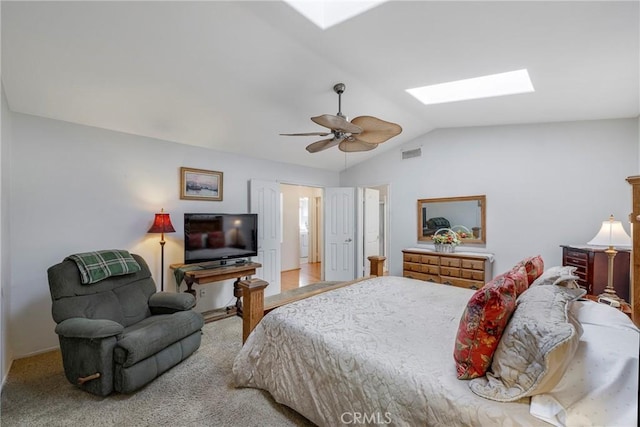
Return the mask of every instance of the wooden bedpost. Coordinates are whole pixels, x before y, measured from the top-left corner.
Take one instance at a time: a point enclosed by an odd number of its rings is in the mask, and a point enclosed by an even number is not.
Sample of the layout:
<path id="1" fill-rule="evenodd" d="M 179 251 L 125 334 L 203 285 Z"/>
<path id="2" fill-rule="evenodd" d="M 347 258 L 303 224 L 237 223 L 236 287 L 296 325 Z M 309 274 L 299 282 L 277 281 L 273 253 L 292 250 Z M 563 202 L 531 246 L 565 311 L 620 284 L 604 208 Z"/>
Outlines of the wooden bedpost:
<path id="1" fill-rule="evenodd" d="M 244 343 L 253 329 L 254 329 L 263 317 L 264 313 L 264 289 L 269 285 L 266 281 L 259 279 L 249 279 L 238 282 L 238 284 L 242 294 L 243 302 L 243 335 L 242 342 Z"/>
<path id="2" fill-rule="evenodd" d="M 631 255 L 632 261 L 630 288 L 630 303 L 632 311 L 632 319 L 637 326 L 640 326 L 640 175 L 627 177 L 627 181 L 632 185 L 632 212 L 629 219 L 632 226 L 632 253 Z"/>
<path id="3" fill-rule="evenodd" d="M 375 276 L 383 276 L 383 271 L 384 263 L 386 259 L 386 257 L 382 256 L 371 256 L 367 258 L 370 262 L 370 275 Z"/>

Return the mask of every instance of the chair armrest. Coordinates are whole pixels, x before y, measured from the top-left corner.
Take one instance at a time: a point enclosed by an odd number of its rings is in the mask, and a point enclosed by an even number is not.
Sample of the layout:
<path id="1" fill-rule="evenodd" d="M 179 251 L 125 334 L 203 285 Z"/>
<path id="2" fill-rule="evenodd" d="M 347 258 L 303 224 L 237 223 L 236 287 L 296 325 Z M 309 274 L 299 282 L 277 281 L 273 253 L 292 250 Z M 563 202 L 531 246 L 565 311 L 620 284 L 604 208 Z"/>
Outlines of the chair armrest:
<path id="1" fill-rule="evenodd" d="M 193 308 L 196 303 L 195 297 L 188 293 L 157 292 L 157 293 L 151 295 L 149 302 L 149 307 L 152 314 L 171 314 L 180 311 L 185 311 Z"/>
<path id="2" fill-rule="evenodd" d="M 55 331 L 58 335 L 69 338 L 84 338 L 89 339 L 104 338 L 118 335 L 123 332 L 124 326 L 114 321 L 102 319 L 74 318 L 70 318 L 63 321 L 56 326 Z"/>

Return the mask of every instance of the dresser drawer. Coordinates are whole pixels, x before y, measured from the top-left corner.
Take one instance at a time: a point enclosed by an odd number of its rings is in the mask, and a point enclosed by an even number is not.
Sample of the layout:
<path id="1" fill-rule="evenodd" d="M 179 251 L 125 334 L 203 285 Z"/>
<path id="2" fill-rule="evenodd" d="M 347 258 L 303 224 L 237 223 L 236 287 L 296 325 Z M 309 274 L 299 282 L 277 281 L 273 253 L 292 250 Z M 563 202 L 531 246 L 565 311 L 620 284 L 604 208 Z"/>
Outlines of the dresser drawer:
<path id="1" fill-rule="evenodd" d="M 566 265 L 575 266 L 582 266 L 586 267 L 587 265 L 587 258 L 585 257 L 575 257 L 568 254 L 564 256 L 564 262 L 562 262 Z M 575 253 L 577 252 L 572 252 Z M 579 254 L 581 253 L 576 253 Z M 583 255 L 585 254 L 580 254 Z"/>
<path id="2" fill-rule="evenodd" d="M 419 263 L 421 258 L 421 256 L 420 254 L 408 253 L 404 253 L 403 256 L 403 260 L 406 262 L 410 262 Z"/>
<path id="3" fill-rule="evenodd" d="M 436 275 L 440 274 L 440 268 L 436 265 L 428 265 L 422 264 L 421 267 L 420 272 L 429 274 Z"/>
<path id="4" fill-rule="evenodd" d="M 418 263 L 409 262 L 405 262 L 404 264 L 403 262 L 403 270 L 407 271 L 422 272 L 422 265 Z"/>
<path id="5" fill-rule="evenodd" d="M 436 283 L 440 283 L 440 277 L 437 275 L 433 275 L 429 274 L 410 271 L 405 270 L 403 273 L 403 277 L 409 278 L 426 281 L 430 281 Z"/>
<path id="6" fill-rule="evenodd" d="M 458 258 L 452 258 L 444 256 L 443 256 L 441 257 L 440 258 L 440 265 L 444 267 L 460 267 L 460 259 Z"/>
<path id="7" fill-rule="evenodd" d="M 584 252 L 567 249 L 566 252 L 566 256 L 569 257 L 577 259 L 581 259 L 587 261 L 588 257 L 587 253 Z"/>
<path id="8" fill-rule="evenodd" d="M 463 269 L 459 271 L 461 272 L 460 277 L 467 279 L 470 279 L 484 282 L 485 277 L 484 276 L 484 271 Z"/>
<path id="9" fill-rule="evenodd" d="M 577 268 L 572 274 L 579 277 L 580 279 L 586 282 L 587 278 L 586 268 Z"/>
<path id="10" fill-rule="evenodd" d="M 467 269 L 480 270 L 484 270 L 484 262 L 485 261 L 481 260 L 462 259 L 461 262 L 461 267 Z"/>
<path id="11" fill-rule="evenodd" d="M 484 283 L 480 281 L 458 278 L 450 277 L 442 277 L 442 283 L 444 284 L 471 289 L 479 289 L 483 287 Z"/>
<path id="12" fill-rule="evenodd" d="M 456 277 L 460 277 L 460 269 L 458 268 L 441 266 L 440 269 L 440 275 L 443 276 Z"/>
<path id="13" fill-rule="evenodd" d="M 439 265 L 439 257 L 435 256 L 427 255 L 421 255 L 420 260 L 421 264 L 435 265 Z"/>

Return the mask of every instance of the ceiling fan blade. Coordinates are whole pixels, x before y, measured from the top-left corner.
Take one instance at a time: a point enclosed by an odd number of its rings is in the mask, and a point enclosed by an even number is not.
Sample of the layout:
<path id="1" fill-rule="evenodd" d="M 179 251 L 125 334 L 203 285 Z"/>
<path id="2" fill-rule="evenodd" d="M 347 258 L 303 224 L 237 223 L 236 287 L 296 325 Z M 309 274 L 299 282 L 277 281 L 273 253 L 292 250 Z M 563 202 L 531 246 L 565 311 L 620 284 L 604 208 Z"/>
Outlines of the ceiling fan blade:
<path id="1" fill-rule="evenodd" d="M 309 153 L 316 153 L 335 146 L 339 144 L 343 139 L 331 138 L 332 139 L 321 140 L 313 143 L 307 146 L 306 149 Z"/>
<path id="2" fill-rule="evenodd" d="M 369 143 L 357 140 L 358 139 L 346 139 L 339 143 L 339 149 L 344 152 L 357 152 L 368 151 L 376 148 L 377 144 L 373 143 Z"/>
<path id="3" fill-rule="evenodd" d="M 343 117 L 325 114 L 320 116 L 312 117 L 311 116 L 311 120 L 316 123 L 327 128 L 345 133 L 358 134 L 362 132 L 362 129 L 358 126 L 350 122 L 343 118 Z"/>
<path id="4" fill-rule="evenodd" d="M 332 134 L 329 132 L 310 132 L 308 133 L 282 133 L 278 135 L 285 136 L 327 136 Z"/>
<path id="5" fill-rule="evenodd" d="M 367 143 L 371 143 L 378 144 L 386 141 L 402 132 L 402 128 L 397 124 L 379 119 L 371 116 L 360 116 L 353 119 L 351 122 L 364 130 L 355 137 L 358 140 Z"/>

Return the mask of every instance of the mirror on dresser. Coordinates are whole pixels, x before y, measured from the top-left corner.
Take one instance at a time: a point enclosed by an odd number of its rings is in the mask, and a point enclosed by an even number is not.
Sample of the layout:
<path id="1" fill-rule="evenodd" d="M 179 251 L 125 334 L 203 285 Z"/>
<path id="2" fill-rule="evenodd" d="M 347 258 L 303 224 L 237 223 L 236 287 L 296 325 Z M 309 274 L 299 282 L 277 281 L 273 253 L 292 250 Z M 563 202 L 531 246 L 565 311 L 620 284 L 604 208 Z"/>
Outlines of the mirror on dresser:
<path id="1" fill-rule="evenodd" d="M 469 236 L 461 239 L 463 243 L 479 243 L 486 244 L 486 196 L 482 195 L 471 196 L 424 199 L 418 199 L 417 203 L 418 211 L 418 241 L 431 242 L 433 234 L 440 228 L 450 228 L 457 232 L 463 231 Z"/>

